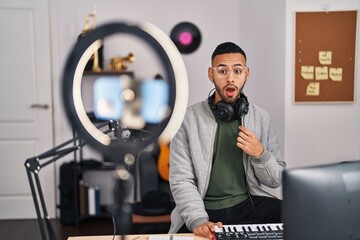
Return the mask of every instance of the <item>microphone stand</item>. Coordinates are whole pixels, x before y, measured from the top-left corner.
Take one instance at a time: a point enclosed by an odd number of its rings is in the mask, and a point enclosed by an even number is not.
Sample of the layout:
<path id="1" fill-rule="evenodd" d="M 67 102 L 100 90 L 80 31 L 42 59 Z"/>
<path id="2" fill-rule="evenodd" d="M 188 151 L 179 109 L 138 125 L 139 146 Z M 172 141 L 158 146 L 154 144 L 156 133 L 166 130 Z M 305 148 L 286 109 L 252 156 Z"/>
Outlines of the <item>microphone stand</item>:
<path id="1" fill-rule="evenodd" d="M 25 164 L 26 171 L 28 178 L 34 203 L 38 221 L 41 233 L 42 239 L 51 239 L 56 240 L 56 235 L 50 222 L 50 218 L 49 218 L 39 177 L 39 173 L 41 169 L 63 157 L 70 153 L 80 149 L 87 144 L 81 141 L 79 137 L 74 134 L 73 138 L 37 156 L 26 159 Z M 96 125 L 97 128 L 101 128 L 109 124 L 110 128 L 103 133 L 107 134 L 115 130 L 111 124 L 114 122 L 110 121 L 111 123 L 106 122 Z M 40 160 L 45 160 L 49 159 L 43 163 L 40 163 Z M 73 143 L 73 146 L 65 147 L 71 143 Z M 77 206 L 77 202 L 75 205 Z"/>
<path id="2" fill-rule="evenodd" d="M 116 229 L 116 233 L 120 235 L 121 240 L 124 240 L 126 235 L 131 233 L 132 215 L 132 211 L 130 203 L 129 204 L 128 199 L 133 183 L 133 179 L 131 173 L 127 170 L 123 168 L 118 168 L 115 172 L 116 177 L 115 181 L 114 198 L 115 202 L 115 206 L 113 211 L 113 215 L 115 222 Z"/>

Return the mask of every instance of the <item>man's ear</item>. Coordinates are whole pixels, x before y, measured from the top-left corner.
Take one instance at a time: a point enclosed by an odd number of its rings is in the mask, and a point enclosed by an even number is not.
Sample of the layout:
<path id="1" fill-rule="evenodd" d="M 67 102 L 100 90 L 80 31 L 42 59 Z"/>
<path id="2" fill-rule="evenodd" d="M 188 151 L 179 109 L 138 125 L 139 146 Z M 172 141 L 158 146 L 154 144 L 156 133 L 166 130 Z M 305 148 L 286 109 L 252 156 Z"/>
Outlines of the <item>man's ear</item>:
<path id="1" fill-rule="evenodd" d="M 249 79 L 250 75 L 250 68 L 248 68 L 246 74 L 245 82 L 246 81 Z"/>
<path id="2" fill-rule="evenodd" d="M 208 77 L 211 82 L 214 82 L 213 70 L 210 66 L 208 69 Z"/>

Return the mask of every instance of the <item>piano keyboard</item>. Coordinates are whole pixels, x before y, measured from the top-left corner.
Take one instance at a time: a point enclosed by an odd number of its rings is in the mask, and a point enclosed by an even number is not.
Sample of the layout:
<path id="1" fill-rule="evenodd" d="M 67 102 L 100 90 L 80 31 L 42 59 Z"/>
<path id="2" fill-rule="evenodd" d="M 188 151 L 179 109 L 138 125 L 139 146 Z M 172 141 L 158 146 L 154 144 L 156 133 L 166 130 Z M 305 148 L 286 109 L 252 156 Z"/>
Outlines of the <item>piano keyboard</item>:
<path id="1" fill-rule="evenodd" d="M 271 240 L 283 240 L 283 223 L 275 223 L 273 224 L 255 224 L 233 225 L 225 225 L 221 228 L 215 227 L 215 231 L 214 234 L 217 240 L 229 240 L 234 239 L 238 240 L 247 239 L 253 239 L 264 240 L 262 239 Z"/>

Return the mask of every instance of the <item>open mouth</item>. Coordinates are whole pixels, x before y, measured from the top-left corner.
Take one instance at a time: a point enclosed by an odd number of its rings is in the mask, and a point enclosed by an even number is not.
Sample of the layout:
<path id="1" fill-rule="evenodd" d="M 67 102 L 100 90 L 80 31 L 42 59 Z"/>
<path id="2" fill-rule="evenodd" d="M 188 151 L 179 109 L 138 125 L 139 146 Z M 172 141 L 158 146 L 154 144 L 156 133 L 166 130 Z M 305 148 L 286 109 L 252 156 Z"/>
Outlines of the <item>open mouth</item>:
<path id="1" fill-rule="evenodd" d="M 236 92 L 236 88 L 231 86 L 225 88 L 225 93 L 228 97 L 232 97 L 234 96 Z"/>

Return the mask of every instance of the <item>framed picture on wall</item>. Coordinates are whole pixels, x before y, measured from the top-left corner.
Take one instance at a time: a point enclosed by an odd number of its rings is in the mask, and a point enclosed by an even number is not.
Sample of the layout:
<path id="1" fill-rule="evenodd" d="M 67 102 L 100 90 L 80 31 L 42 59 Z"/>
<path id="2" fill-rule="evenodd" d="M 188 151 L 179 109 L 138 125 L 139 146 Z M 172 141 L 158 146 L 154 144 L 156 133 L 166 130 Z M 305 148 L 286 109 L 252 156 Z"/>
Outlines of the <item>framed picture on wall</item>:
<path id="1" fill-rule="evenodd" d="M 294 103 L 311 103 L 324 102 L 328 103 L 335 102 L 354 102 L 355 94 L 355 56 L 356 34 L 357 11 L 336 11 L 332 12 L 296 12 L 295 49 L 295 68 Z"/>

